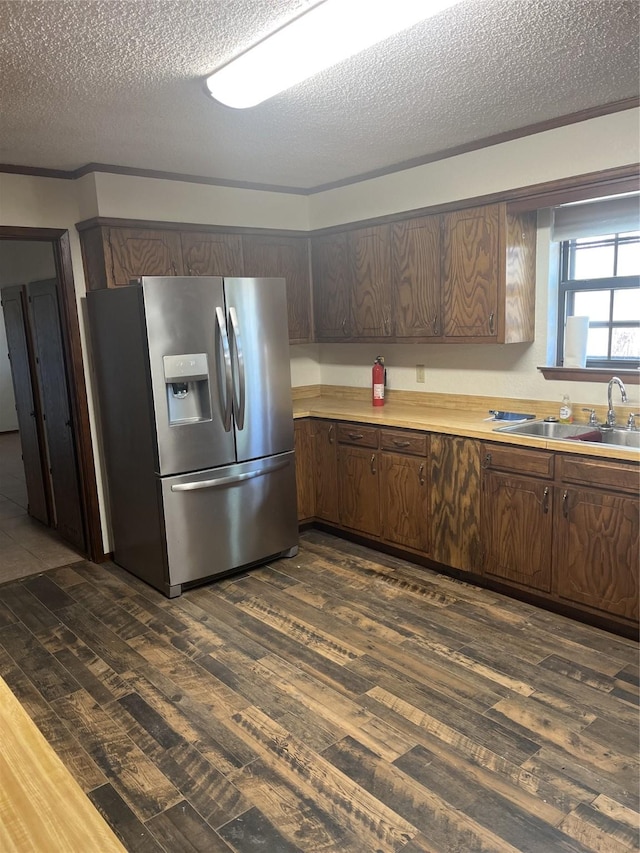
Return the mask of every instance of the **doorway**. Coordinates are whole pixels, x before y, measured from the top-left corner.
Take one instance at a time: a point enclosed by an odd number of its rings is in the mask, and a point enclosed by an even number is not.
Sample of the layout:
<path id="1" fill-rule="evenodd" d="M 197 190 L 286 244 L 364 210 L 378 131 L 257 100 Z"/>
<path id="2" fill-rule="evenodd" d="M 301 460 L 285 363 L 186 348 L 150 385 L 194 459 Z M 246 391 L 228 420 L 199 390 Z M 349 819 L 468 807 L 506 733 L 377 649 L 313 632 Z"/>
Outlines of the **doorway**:
<path id="1" fill-rule="evenodd" d="M 0 227 L 0 277 L 10 350 L 14 353 L 10 369 L 17 405 L 23 409 L 15 413 L 15 427 L 19 433 L 27 489 L 29 493 L 29 513 L 53 530 L 79 554 L 97 562 L 104 559 L 90 431 L 75 292 L 72 276 L 68 232 L 56 229 L 39 229 Z M 0 431 L 7 431 L 7 407 L 3 396 Z M 6 395 L 6 375 L 3 388 L 0 384 L 2 394 Z M 0 383 L 2 379 L 2 365 L 0 361 Z"/>

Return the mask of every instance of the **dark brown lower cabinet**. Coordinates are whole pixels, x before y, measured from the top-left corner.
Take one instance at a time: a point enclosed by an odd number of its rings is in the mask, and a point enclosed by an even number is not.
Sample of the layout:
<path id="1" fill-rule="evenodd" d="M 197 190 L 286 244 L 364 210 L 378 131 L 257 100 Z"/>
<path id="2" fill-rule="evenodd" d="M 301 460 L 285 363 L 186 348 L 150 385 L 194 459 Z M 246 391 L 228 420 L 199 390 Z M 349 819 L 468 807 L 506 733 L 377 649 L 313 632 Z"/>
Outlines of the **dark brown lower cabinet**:
<path id="1" fill-rule="evenodd" d="M 381 457 L 380 486 L 381 518 L 381 535 L 384 540 L 393 544 L 410 548 L 426 554 L 429 550 L 429 500 L 427 463 L 425 458 L 406 456 L 394 453 L 383 453 Z"/>
<path id="2" fill-rule="evenodd" d="M 602 611 L 635 620 L 639 617 L 639 587 L 638 580 L 640 561 L 638 533 L 638 520 L 640 516 L 640 500 L 631 497 L 592 489 L 567 486 L 558 490 L 555 513 L 556 545 L 554 572 L 556 592 L 563 599 L 584 604 Z"/>
<path id="3" fill-rule="evenodd" d="M 553 488 L 550 483 L 530 478 L 490 471 L 483 476 L 482 521 L 484 552 L 484 573 L 546 592 L 551 590 L 552 530 L 552 508 Z"/>
<path id="4" fill-rule="evenodd" d="M 480 449 L 477 440 L 456 436 L 432 434 L 430 441 L 430 501 L 431 543 L 430 556 L 436 561 L 460 570 L 480 572 L 482 568 L 482 549 L 480 535 Z"/>
<path id="5" fill-rule="evenodd" d="M 336 434 L 336 425 L 331 422 L 320 420 L 313 420 L 312 426 L 314 450 L 315 498 L 315 512 L 318 519 L 337 524 L 339 520 L 338 505 L 337 443 Z"/>
<path id="6" fill-rule="evenodd" d="M 344 526 L 358 532 L 376 537 L 380 535 L 379 453 L 376 449 L 339 445 L 338 450 L 338 502 L 340 523 Z"/>
<path id="7" fill-rule="evenodd" d="M 314 453 L 312 429 L 311 421 L 305 419 L 294 421 L 294 440 L 296 467 L 296 483 L 298 520 L 302 521 L 312 518 L 315 514 L 315 491 L 313 466 L 314 462 Z"/>

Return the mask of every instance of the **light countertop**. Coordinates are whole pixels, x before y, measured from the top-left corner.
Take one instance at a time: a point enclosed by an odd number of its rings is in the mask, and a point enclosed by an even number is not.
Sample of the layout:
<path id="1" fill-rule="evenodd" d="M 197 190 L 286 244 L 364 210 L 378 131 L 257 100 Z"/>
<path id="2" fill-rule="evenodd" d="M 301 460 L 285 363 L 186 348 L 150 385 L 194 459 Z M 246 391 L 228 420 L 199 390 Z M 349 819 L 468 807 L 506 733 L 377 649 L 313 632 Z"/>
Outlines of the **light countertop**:
<path id="1" fill-rule="evenodd" d="M 473 438 L 527 447 L 634 462 L 640 462 L 640 451 L 634 448 L 618 447 L 597 443 L 539 438 L 495 432 L 495 426 L 506 426 L 509 422 L 497 422 L 490 417 L 488 410 L 472 409 L 464 405 L 457 409 L 403 402 L 385 401 L 384 407 L 373 407 L 369 400 L 350 399 L 341 395 L 322 395 L 294 400 L 294 418 L 314 417 L 340 421 L 350 421 L 384 427 L 404 428 Z M 513 400 L 511 410 L 530 412 L 541 418 L 549 413 L 545 411 L 535 412 L 522 406 L 522 401 Z"/>

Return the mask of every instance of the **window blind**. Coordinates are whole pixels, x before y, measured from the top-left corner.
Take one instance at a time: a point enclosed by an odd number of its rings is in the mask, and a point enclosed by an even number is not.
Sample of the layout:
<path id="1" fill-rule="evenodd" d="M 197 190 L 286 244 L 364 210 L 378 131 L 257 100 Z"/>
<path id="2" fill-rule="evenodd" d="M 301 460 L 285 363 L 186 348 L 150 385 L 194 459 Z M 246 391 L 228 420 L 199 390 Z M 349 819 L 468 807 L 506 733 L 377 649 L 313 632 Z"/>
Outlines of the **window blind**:
<path id="1" fill-rule="evenodd" d="M 640 195 L 635 194 L 564 205 L 553 209 L 551 233 L 551 241 L 562 242 L 568 240 L 635 231 L 640 230 Z"/>

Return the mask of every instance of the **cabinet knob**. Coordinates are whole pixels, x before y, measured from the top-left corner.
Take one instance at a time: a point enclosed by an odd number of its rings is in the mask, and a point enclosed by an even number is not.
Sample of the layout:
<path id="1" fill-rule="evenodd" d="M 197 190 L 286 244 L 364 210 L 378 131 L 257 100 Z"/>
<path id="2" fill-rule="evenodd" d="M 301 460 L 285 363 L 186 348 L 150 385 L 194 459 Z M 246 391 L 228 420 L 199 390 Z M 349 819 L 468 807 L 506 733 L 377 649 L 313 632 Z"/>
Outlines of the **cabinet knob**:
<path id="1" fill-rule="evenodd" d="M 330 444 L 334 444 L 333 430 L 334 432 L 334 426 L 332 423 L 329 427 L 328 434 L 328 440 Z"/>
<path id="2" fill-rule="evenodd" d="M 550 493 L 549 487 L 545 487 L 543 494 L 542 506 L 544 514 L 547 514 L 549 509 L 549 491 Z"/>
<path id="3" fill-rule="evenodd" d="M 433 333 L 435 337 L 439 334 L 438 325 L 438 315 L 436 314 L 433 319 Z"/>
<path id="4" fill-rule="evenodd" d="M 351 440 L 360 440 L 364 437 L 362 433 L 349 432 L 348 435 Z"/>
<path id="5" fill-rule="evenodd" d="M 492 456 L 491 452 L 487 452 L 483 461 L 482 466 L 482 467 L 486 469 L 490 467 L 492 463 Z"/>
<path id="6" fill-rule="evenodd" d="M 562 510 L 564 518 L 568 518 L 569 513 L 568 498 L 568 491 L 564 490 L 562 498 Z"/>
<path id="7" fill-rule="evenodd" d="M 393 439 L 393 443 L 395 447 L 401 448 L 405 448 L 410 447 L 410 442 L 405 440 L 403 441 L 404 440 Z"/>
<path id="8" fill-rule="evenodd" d="M 489 316 L 489 330 L 491 334 L 494 334 L 495 330 L 495 313 L 491 312 Z"/>
<path id="9" fill-rule="evenodd" d="M 424 476 L 424 463 L 420 465 L 418 474 L 420 486 L 424 485 L 425 481 Z"/>
<path id="10" fill-rule="evenodd" d="M 372 454 L 370 462 L 371 473 L 374 474 L 376 473 L 376 469 L 375 460 L 376 462 L 375 454 Z"/>
<path id="11" fill-rule="evenodd" d="M 341 326 L 343 335 L 347 336 L 346 323 L 346 318 L 343 318 Z"/>

